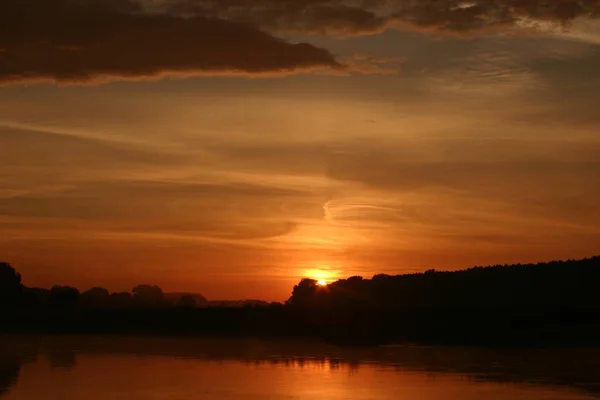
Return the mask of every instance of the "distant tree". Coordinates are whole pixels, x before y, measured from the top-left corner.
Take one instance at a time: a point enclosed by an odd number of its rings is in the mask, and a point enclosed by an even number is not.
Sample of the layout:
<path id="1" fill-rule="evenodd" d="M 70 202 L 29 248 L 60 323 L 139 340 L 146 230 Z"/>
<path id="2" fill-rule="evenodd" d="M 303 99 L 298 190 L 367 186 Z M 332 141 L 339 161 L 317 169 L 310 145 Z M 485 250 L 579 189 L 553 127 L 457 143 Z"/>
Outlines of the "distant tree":
<path id="1" fill-rule="evenodd" d="M 139 306 L 150 307 L 155 307 L 162 306 L 166 305 L 165 297 L 164 293 L 161 288 L 155 285 L 138 285 L 132 289 L 134 303 Z"/>
<path id="2" fill-rule="evenodd" d="M 82 293 L 82 296 L 87 296 L 95 298 L 103 298 L 101 299 L 107 298 L 110 296 L 110 292 L 106 288 L 98 287 L 94 287 Z"/>
<path id="3" fill-rule="evenodd" d="M 186 295 L 190 295 L 194 300 L 196 304 L 195 308 L 204 308 L 208 306 L 208 301 L 203 295 L 199 293 L 179 292 L 173 293 L 166 293 L 164 294 L 166 302 L 175 305 L 177 305 L 181 298 Z"/>
<path id="4" fill-rule="evenodd" d="M 23 302 L 26 306 L 31 307 L 42 307 L 48 305 L 50 300 L 51 295 L 49 289 L 41 288 L 35 288 L 23 287 Z"/>
<path id="5" fill-rule="evenodd" d="M 192 295 L 183 295 L 179 300 L 177 303 L 177 307 L 182 308 L 196 308 L 197 305 L 196 301 Z"/>
<path id="6" fill-rule="evenodd" d="M 79 290 L 73 287 L 65 286 L 53 286 L 50 291 L 50 301 L 52 306 L 60 308 L 70 308 L 75 307 L 78 303 L 80 295 Z"/>
<path id="7" fill-rule="evenodd" d="M 359 276 L 352 276 L 348 278 L 344 281 L 344 286 L 349 289 L 360 289 L 363 285 L 365 281 L 363 277 Z"/>
<path id="8" fill-rule="evenodd" d="M 2 304 L 6 305 L 15 304 L 19 299 L 22 293 L 21 276 L 11 265 L 5 262 L 0 262 L 0 305 Z"/>
<path id="9" fill-rule="evenodd" d="M 86 291 L 81 294 L 81 302 L 82 306 L 89 307 L 96 307 L 94 308 L 103 307 L 108 307 L 110 300 L 110 293 L 107 289 L 99 287 L 95 287 Z"/>
<path id="10" fill-rule="evenodd" d="M 110 294 L 110 297 L 109 301 L 110 307 L 115 308 L 127 308 L 132 306 L 133 302 L 133 297 L 131 293 L 127 292 L 119 292 Z"/>

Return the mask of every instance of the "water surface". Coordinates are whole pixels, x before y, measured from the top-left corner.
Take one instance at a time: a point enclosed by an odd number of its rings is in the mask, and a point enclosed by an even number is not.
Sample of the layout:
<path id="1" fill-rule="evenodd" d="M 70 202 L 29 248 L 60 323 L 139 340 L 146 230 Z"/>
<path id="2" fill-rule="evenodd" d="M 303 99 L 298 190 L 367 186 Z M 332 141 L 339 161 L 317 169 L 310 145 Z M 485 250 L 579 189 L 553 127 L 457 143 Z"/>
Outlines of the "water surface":
<path id="1" fill-rule="evenodd" d="M 287 341 L 125 338 L 109 337 L 2 337 L 0 357 L 0 400 L 81 399 L 99 400 L 114 399 L 150 400 L 159 399 L 232 399 L 236 400 L 281 399 L 411 400 L 442 399 L 580 400 L 600 398 L 600 352 L 595 349 L 488 349 L 401 346 L 357 349 L 347 349 L 315 343 Z"/>

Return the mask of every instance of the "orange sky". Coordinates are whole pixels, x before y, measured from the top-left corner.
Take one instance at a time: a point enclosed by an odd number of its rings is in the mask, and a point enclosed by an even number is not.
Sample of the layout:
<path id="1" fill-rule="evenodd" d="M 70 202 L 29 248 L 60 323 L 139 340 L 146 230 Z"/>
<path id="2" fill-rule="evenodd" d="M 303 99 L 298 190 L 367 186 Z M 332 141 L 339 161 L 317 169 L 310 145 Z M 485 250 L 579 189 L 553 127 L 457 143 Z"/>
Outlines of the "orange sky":
<path id="1" fill-rule="evenodd" d="M 597 111 L 600 90 L 600 31 L 598 2 L 585 0 L 569 7 L 563 2 L 529 2 L 521 8 L 518 1 L 468 3 L 443 2 L 308 0 L 205 1 L 203 7 L 193 0 L 82 0 L 5 0 L 0 7 L 0 256 L 23 273 L 25 285 L 74 285 L 84 290 L 96 284 L 120 292 L 140 283 L 158 284 L 168 291 L 198 291 L 210 298 L 256 298 L 285 301 L 294 283 L 305 276 L 328 280 L 351 275 L 393 274 L 417 271 L 590 256 L 600 251 L 600 121 Z"/>

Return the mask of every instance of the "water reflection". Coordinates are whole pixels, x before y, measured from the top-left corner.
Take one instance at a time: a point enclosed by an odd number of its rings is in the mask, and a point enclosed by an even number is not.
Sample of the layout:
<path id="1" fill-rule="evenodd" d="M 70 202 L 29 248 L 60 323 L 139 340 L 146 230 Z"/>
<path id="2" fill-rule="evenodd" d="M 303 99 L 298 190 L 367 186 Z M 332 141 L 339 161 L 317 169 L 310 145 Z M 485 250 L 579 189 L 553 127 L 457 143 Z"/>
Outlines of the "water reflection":
<path id="1" fill-rule="evenodd" d="M 20 346 L 16 348 L 12 347 L 13 340 L 7 338 L 4 340 L 0 336 L 0 397 L 8 393 L 11 389 L 18 381 L 22 365 L 27 362 L 35 360 L 37 352 L 36 347 L 26 346 Z"/>
<path id="2" fill-rule="evenodd" d="M 1 396 L 9 391 L 11 387 L 15 384 L 18 378 L 20 370 L 20 363 L 18 359 L 2 357 L 0 357 L 0 396 Z"/>
<path id="3" fill-rule="evenodd" d="M 51 349 L 48 355 L 49 362 L 51 367 L 55 369 L 63 369 L 67 370 L 71 369 L 75 367 L 77 363 L 77 357 L 75 352 L 70 350 L 55 351 Z"/>
<path id="4" fill-rule="evenodd" d="M 431 398 L 480 399 L 585 399 L 600 398 L 600 352 L 596 349 L 495 349 L 416 347 L 340 348 L 317 343 L 278 341 L 76 337 L 51 337 L 19 338 L 2 338 L 0 362 L 0 396 L 2 400 L 47 399 L 49 393 L 56 398 L 118 399 L 200 398 L 212 400 L 224 398 L 256 399 L 271 398 L 386 399 L 405 398 L 409 400 Z"/>

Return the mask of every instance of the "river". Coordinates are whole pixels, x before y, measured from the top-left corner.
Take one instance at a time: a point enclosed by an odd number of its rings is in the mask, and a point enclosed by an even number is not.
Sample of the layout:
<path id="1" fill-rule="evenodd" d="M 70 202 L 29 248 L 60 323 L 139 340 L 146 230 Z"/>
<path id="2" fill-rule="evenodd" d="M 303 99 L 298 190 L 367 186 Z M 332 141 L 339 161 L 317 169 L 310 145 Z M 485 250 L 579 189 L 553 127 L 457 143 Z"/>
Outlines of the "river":
<path id="1" fill-rule="evenodd" d="M 569 400 L 600 399 L 600 350 L 587 348 L 537 349 L 398 346 L 365 348 L 342 348 L 315 342 L 280 340 L 238 340 L 113 337 L 45 336 L 0 337 L 0 400 L 82 399 L 91 400 L 192 400 L 196 399 L 211 400 L 306 400 L 310 399 L 347 400 L 428 400 L 432 399 L 457 400 Z"/>

